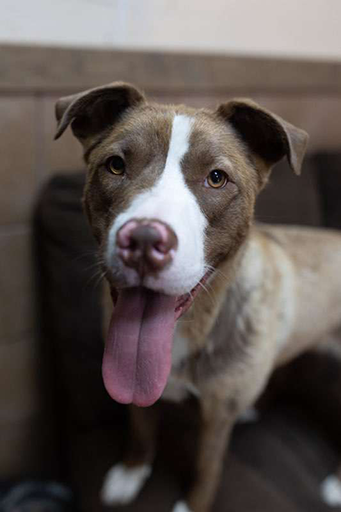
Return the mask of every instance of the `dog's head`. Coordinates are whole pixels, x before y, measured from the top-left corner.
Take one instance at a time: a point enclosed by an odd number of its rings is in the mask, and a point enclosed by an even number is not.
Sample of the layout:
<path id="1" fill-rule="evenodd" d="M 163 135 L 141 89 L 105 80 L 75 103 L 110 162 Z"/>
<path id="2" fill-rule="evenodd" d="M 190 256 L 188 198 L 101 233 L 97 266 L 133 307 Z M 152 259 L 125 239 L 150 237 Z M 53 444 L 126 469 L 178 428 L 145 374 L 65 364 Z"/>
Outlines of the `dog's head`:
<path id="1" fill-rule="evenodd" d="M 187 309 L 200 286 L 219 263 L 235 254 L 246 237 L 252 220 L 255 198 L 266 182 L 273 165 L 285 156 L 294 171 L 299 173 L 307 142 L 307 134 L 249 100 L 239 99 L 220 105 L 215 111 L 190 109 L 183 106 L 165 106 L 148 103 L 141 92 L 129 84 L 114 83 L 59 100 L 56 106 L 58 125 L 56 138 L 60 137 L 69 124 L 83 146 L 88 173 L 84 196 L 84 207 L 100 248 L 100 257 L 111 287 L 118 295 L 111 333 L 112 342 L 107 345 L 104 361 L 104 375 L 108 391 L 117 399 L 124 402 L 133 401 L 141 405 L 149 405 L 160 396 L 168 376 L 171 357 L 171 339 L 176 319 Z M 130 356 L 118 347 L 120 343 L 129 348 Z M 128 337 L 134 338 L 136 347 L 125 341 Z M 143 360 L 137 358 L 144 349 L 147 354 Z M 143 345 L 142 341 L 150 338 L 154 340 Z M 135 373 L 128 379 L 123 375 Z M 158 360 L 150 364 L 150 358 Z"/>

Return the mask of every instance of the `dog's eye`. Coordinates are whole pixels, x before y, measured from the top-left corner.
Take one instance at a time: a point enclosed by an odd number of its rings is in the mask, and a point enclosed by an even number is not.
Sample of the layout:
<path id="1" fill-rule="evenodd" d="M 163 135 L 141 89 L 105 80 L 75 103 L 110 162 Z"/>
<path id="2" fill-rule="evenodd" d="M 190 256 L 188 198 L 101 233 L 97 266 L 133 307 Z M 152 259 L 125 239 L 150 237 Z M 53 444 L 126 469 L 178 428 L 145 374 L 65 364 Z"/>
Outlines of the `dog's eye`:
<path id="1" fill-rule="evenodd" d="M 113 156 L 108 159 L 106 163 L 106 167 L 109 172 L 115 175 L 120 175 L 124 174 L 125 170 L 125 163 L 123 159 L 119 156 Z"/>
<path id="2" fill-rule="evenodd" d="M 227 175 L 224 171 L 218 170 L 212 170 L 208 176 L 205 181 L 205 186 L 211 187 L 214 188 L 221 188 L 225 186 L 228 180 L 228 176 Z"/>

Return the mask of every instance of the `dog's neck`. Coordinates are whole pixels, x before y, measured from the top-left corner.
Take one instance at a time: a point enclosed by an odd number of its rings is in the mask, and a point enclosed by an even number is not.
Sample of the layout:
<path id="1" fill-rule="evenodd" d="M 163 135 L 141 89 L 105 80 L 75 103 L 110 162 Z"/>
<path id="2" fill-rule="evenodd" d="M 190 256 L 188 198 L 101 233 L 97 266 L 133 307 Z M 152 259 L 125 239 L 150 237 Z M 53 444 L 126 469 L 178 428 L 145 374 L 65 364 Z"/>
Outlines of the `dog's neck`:
<path id="1" fill-rule="evenodd" d="M 229 254 L 223 261 L 218 264 L 213 273 L 211 278 L 196 299 L 193 305 L 180 322 L 179 329 L 182 336 L 189 340 L 190 347 L 190 352 L 193 354 L 200 351 L 205 345 L 208 336 L 216 322 L 227 296 L 232 288 L 243 281 L 244 264 L 242 265 L 243 260 L 247 254 L 251 233 L 250 231 L 244 241 L 233 254 Z"/>

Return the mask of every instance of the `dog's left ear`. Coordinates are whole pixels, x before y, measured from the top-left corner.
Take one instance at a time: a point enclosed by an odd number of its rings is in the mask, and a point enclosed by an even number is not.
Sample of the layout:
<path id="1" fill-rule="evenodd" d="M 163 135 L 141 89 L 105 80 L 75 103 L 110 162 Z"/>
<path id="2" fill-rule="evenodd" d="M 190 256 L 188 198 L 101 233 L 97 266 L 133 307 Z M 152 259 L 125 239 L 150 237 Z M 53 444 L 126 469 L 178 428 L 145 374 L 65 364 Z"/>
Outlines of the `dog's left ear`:
<path id="1" fill-rule="evenodd" d="M 280 117 L 261 107 L 253 101 L 246 99 L 235 99 L 218 107 L 217 114 L 229 122 L 242 138 L 251 152 L 263 160 L 267 168 L 271 169 L 273 165 L 286 156 L 291 168 L 296 174 L 300 174 L 303 159 L 306 149 L 309 137 L 307 133 L 285 121 Z"/>
<path id="2" fill-rule="evenodd" d="M 145 101 L 143 94 L 133 86 L 129 84 L 121 82 L 115 82 L 113 83 L 59 99 L 56 104 L 55 111 L 58 124 L 55 139 L 59 138 L 70 124 L 74 135 L 84 144 L 87 139 L 102 132 L 115 122 L 125 110 L 138 104 Z"/>

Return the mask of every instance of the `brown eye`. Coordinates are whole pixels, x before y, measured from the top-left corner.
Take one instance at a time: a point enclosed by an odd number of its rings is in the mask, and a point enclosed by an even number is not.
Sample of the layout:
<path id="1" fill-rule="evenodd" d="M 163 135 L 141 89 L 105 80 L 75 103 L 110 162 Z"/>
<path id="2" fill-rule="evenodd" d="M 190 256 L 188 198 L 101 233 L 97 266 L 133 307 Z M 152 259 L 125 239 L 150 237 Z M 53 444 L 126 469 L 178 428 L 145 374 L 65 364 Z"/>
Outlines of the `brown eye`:
<path id="1" fill-rule="evenodd" d="M 114 156 L 110 158 L 109 158 L 106 163 L 106 167 L 109 172 L 115 175 L 120 175 L 124 174 L 125 170 L 125 164 L 123 159 L 119 156 Z"/>
<path id="2" fill-rule="evenodd" d="M 221 188 L 225 186 L 228 180 L 228 178 L 227 174 L 223 171 L 217 170 L 212 170 L 208 176 L 205 181 L 205 185 L 214 188 Z"/>

